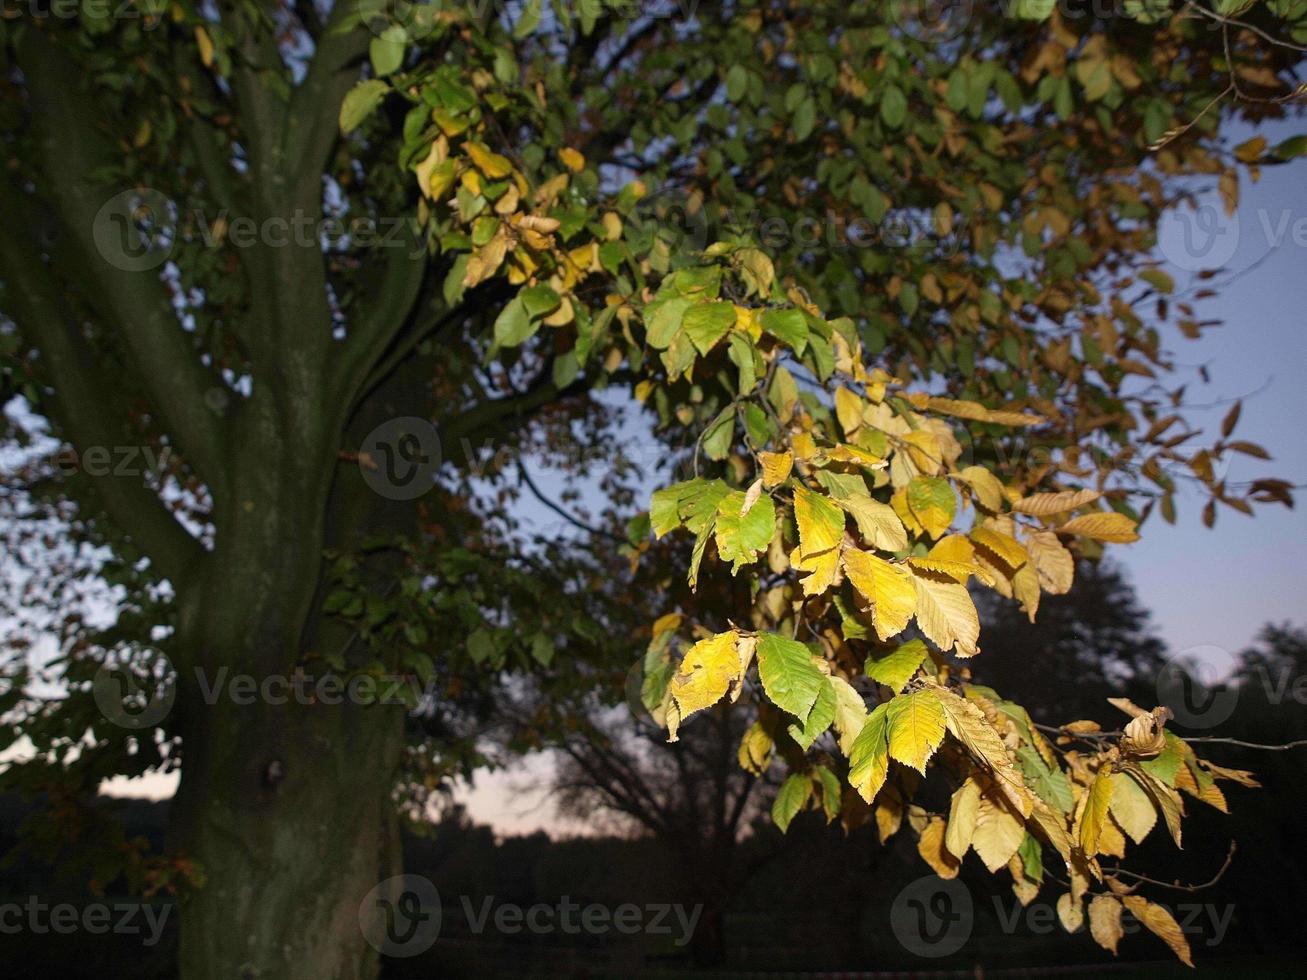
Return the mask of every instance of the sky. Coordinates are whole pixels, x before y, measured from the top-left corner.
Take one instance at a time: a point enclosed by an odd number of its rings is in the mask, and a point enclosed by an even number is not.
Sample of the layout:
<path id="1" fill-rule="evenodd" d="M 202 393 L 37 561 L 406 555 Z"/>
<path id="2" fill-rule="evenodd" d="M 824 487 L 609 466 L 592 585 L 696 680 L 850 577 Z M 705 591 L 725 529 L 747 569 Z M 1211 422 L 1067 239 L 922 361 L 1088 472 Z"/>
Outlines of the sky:
<path id="1" fill-rule="evenodd" d="M 1196 423 L 1215 430 L 1234 399 L 1244 399 L 1237 437 L 1263 444 L 1274 458 L 1270 463 L 1240 457 L 1227 472 L 1232 481 L 1274 475 L 1307 486 L 1307 159 L 1264 171 L 1258 184 L 1244 182 L 1236 218 L 1225 220 L 1213 194 L 1206 196 L 1187 240 L 1181 218 L 1164 225 L 1158 255 L 1182 292 L 1194 283 L 1194 269 L 1215 262 L 1234 278 L 1215 298 L 1201 302 L 1200 318 L 1224 321 L 1195 341 L 1175 335 L 1170 347 L 1195 378 L 1189 399 L 1212 407 L 1191 413 Z M 1307 622 L 1307 503 L 1291 511 L 1279 505 L 1260 507 L 1254 519 L 1220 507 L 1214 530 L 1201 526 L 1201 498 L 1181 495 L 1177 524 L 1170 526 L 1156 516 L 1143 527 L 1141 542 L 1113 549 L 1154 618 L 1155 629 L 1173 652 L 1191 651 L 1215 666 L 1226 664 L 1268 622 Z M 480 775 L 474 785 L 457 793 L 473 817 L 507 833 L 561 828 L 538 786 L 548 769 L 538 758 L 508 772 Z M 148 776 L 145 780 L 117 781 L 107 789 L 125 795 L 170 795 L 174 780 Z M 1302 128 L 1285 126 L 1268 131 L 1272 144 Z M 1197 384 L 1197 366 L 1206 365 L 1211 383 Z M 556 522 L 558 517 L 540 508 L 541 522 Z"/>

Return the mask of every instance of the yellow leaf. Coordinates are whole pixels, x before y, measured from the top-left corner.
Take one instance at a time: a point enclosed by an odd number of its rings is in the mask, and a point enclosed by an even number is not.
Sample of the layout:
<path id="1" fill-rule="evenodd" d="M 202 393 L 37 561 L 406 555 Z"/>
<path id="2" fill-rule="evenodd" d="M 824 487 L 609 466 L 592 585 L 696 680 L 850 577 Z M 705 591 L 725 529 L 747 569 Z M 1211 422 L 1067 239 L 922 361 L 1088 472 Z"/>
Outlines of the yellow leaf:
<path id="1" fill-rule="evenodd" d="M 838 420 L 846 438 L 851 438 L 862 424 L 863 401 L 856 394 L 847 388 L 841 387 L 835 392 L 835 407 Z"/>
<path id="2" fill-rule="evenodd" d="M 1125 895 L 1121 900 L 1125 906 L 1142 924 L 1166 943 L 1183 963 L 1192 968 L 1193 964 L 1188 942 L 1170 912 L 1138 895 Z"/>
<path id="3" fill-rule="evenodd" d="M 868 713 L 862 697 L 845 679 L 833 674 L 830 679 L 835 692 L 836 710 L 833 724 L 838 736 L 840 751 L 849 756 L 854 742 L 864 726 Z"/>
<path id="4" fill-rule="evenodd" d="M 476 167 L 488 178 L 495 180 L 507 177 L 512 171 L 512 163 L 506 158 L 490 150 L 482 144 L 472 140 L 468 140 L 464 143 L 464 148 Z"/>
<path id="5" fill-rule="evenodd" d="M 781 453 L 760 452 L 759 457 L 763 470 L 763 486 L 768 489 L 774 488 L 789 478 L 793 465 L 793 456 L 789 451 Z"/>
<path id="6" fill-rule="evenodd" d="M 1088 913 L 1091 935 L 1098 944 L 1116 955 L 1119 942 L 1124 934 L 1121 923 L 1123 907 L 1117 898 L 1104 894 L 1094 895 L 1089 904 Z"/>
<path id="7" fill-rule="evenodd" d="M 1025 541 L 1025 545 L 1037 572 L 1040 586 L 1048 593 L 1054 595 L 1064 594 L 1070 590 L 1074 579 L 1074 557 L 1060 542 L 1053 531 L 1038 531 L 1027 534 Z"/>
<path id="8" fill-rule="evenodd" d="M 1121 768 L 1132 776 L 1146 791 L 1162 814 L 1177 848 L 1181 847 L 1182 830 L 1181 821 L 1184 812 L 1183 803 L 1177 792 L 1134 762 L 1127 761 L 1121 764 Z"/>
<path id="9" fill-rule="evenodd" d="M 579 173 L 585 168 L 585 158 L 583 154 L 573 148 L 565 147 L 559 151 L 560 158 L 566 167 L 574 173 Z"/>
<path id="10" fill-rule="evenodd" d="M 795 568 L 808 576 L 802 581 L 804 595 L 820 595 L 830 587 L 838 570 L 839 562 L 839 545 L 843 538 L 845 517 L 843 511 L 826 497 L 800 486 L 795 489 L 794 508 L 799 534 L 799 546 L 792 557 Z"/>
<path id="11" fill-rule="evenodd" d="M 741 673 L 740 657 L 736 649 L 738 634 L 732 630 L 698 642 L 686 654 L 671 684 L 672 696 L 679 708 L 682 719 L 697 711 L 715 704 L 726 694 L 735 678 Z"/>
<path id="12" fill-rule="evenodd" d="M 493 276 L 502 264 L 508 249 L 508 237 L 501 229 L 489 242 L 470 257 L 465 271 L 464 286 L 470 288 Z"/>
<path id="13" fill-rule="evenodd" d="M 972 544 L 965 536 L 958 534 L 950 534 L 940 539 L 930 550 L 927 555 L 929 559 L 970 566 L 974 564 L 975 549 Z M 965 578 L 959 580 L 965 581 Z"/>
<path id="14" fill-rule="evenodd" d="M 994 778 L 995 789 L 1004 796 L 1014 810 L 1024 816 L 1031 813 L 1032 799 L 1025 786 L 1023 777 L 1012 761 L 999 733 L 991 724 L 977 705 L 945 689 L 937 689 L 938 700 L 944 712 L 947 729 Z"/>
<path id="15" fill-rule="evenodd" d="M 202 64 L 207 68 L 212 67 L 214 58 L 214 45 L 207 31 L 202 26 L 197 26 L 194 32 Z"/>
<path id="16" fill-rule="evenodd" d="M 944 845 L 946 824 L 944 820 L 937 816 L 932 816 L 918 839 L 918 851 L 922 858 L 936 873 L 942 879 L 951 879 L 957 876 L 960 866 L 960 860 L 947 850 Z"/>
<path id="17" fill-rule="evenodd" d="M 738 751 L 738 762 L 744 770 L 755 775 L 762 775 L 768 767 L 773 753 L 774 741 L 760 723 L 756 722 L 744 733 Z"/>
<path id="18" fill-rule="evenodd" d="M 1001 482 L 989 470 L 977 465 L 965 467 L 957 476 L 972 490 L 974 499 L 984 509 L 993 513 L 998 513 L 1006 499 Z"/>
<path id="19" fill-rule="evenodd" d="M 904 801 L 896 786 L 890 784 L 876 802 L 874 812 L 879 839 L 882 845 L 897 832 L 901 825 L 904 809 Z"/>
<path id="20" fill-rule="evenodd" d="M 872 803 L 885 782 L 888 774 L 887 704 L 880 704 L 871 712 L 854 742 L 849 753 L 850 761 L 849 782 L 868 804 Z"/>
<path id="21" fill-rule="evenodd" d="M 1069 933 L 1073 933 L 1082 928 L 1084 920 L 1084 911 L 1080 902 L 1076 901 L 1072 894 L 1068 892 L 1061 895 L 1056 904 L 1056 909 L 1059 920 L 1064 928 Z"/>
<path id="22" fill-rule="evenodd" d="M 970 848 L 978 817 L 981 795 L 980 786 L 974 777 L 969 777 L 952 796 L 944 845 L 960 861 Z"/>
<path id="23" fill-rule="evenodd" d="M 923 428 L 911 432 L 903 437 L 909 456 L 920 473 L 933 476 L 943 468 L 944 453 L 938 437 L 931 431 Z"/>
<path id="24" fill-rule="evenodd" d="M 1101 541 L 1121 543 L 1129 543 L 1139 539 L 1135 522 L 1125 515 L 1115 512 L 1102 512 L 1075 517 L 1058 529 L 1065 533 L 1079 534 Z"/>
<path id="25" fill-rule="evenodd" d="M 1112 797 L 1113 786 L 1110 771 L 1106 767 L 1098 772 L 1089 788 L 1088 795 L 1081 817 L 1079 838 L 1081 847 L 1087 857 L 1092 857 L 1099 852 L 1100 837 L 1107 818 Z"/>
<path id="26" fill-rule="evenodd" d="M 905 630 L 916 609 L 917 597 L 911 574 L 906 568 L 883 560 L 869 553 L 852 548 L 845 548 L 843 554 L 845 571 L 857 591 L 872 604 L 871 612 L 874 629 L 881 639 L 885 640 Z"/>
<path id="27" fill-rule="evenodd" d="M 863 539 L 871 546 L 885 551 L 896 552 L 908 549 L 908 539 L 902 523 L 892 508 L 866 495 L 853 494 L 835 501 L 853 517 Z"/>
<path id="28" fill-rule="evenodd" d="M 1025 836 L 1026 831 L 1024 825 L 1006 806 L 1001 799 L 987 791 L 981 797 L 976 826 L 971 843 L 972 847 L 990 872 L 994 873 L 1004 867 L 1018 850 Z"/>
<path id="29" fill-rule="evenodd" d="M 1097 490 L 1085 489 L 1052 493 L 1037 493 L 1022 498 L 1013 505 L 1013 510 L 1036 516 L 1048 516 L 1074 510 L 1099 498 L 1100 494 Z"/>
<path id="30" fill-rule="evenodd" d="M 984 527 L 977 527 L 971 533 L 970 538 L 976 544 L 992 553 L 1014 572 L 1027 563 L 1029 557 L 1025 549 L 1012 536 Z"/>
<path id="31" fill-rule="evenodd" d="M 793 435 L 790 439 L 790 443 L 794 458 L 800 460 L 807 460 L 817 455 L 817 447 L 814 439 L 809 432 L 801 432 Z"/>
<path id="32" fill-rule="evenodd" d="M 1136 844 L 1141 843 L 1156 824 L 1156 811 L 1150 797 L 1131 776 L 1125 773 L 1116 773 L 1112 775 L 1113 787 L 1109 812 L 1125 832 Z"/>
<path id="33" fill-rule="evenodd" d="M 978 653 L 979 619 L 973 602 L 965 586 L 932 573 L 914 570 L 912 577 L 916 593 L 916 616 L 918 624 L 924 634 L 946 653 L 955 647 L 959 656 L 970 657 Z"/>
<path id="34" fill-rule="evenodd" d="M 887 720 L 889 753 L 892 758 L 924 774 L 926 764 L 941 742 L 946 729 L 944 712 L 934 690 L 925 689 L 896 696 L 888 702 Z"/>
<path id="35" fill-rule="evenodd" d="M 1031 817 L 1044 833 L 1062 858 L 1069 866 L 1071 862 L 1071 842 L 1063 818 L 1037 797 L 1032 798 Z"/>
<path id="36" fill-rule="evenodd" d="M 928 556 L 921 558 L 910 557 L 906 560 L 908 565 L 914 569 L 945 577 L 964 585 L 972 574 L 977 570 L 974 561 L 959 561 Z"/>

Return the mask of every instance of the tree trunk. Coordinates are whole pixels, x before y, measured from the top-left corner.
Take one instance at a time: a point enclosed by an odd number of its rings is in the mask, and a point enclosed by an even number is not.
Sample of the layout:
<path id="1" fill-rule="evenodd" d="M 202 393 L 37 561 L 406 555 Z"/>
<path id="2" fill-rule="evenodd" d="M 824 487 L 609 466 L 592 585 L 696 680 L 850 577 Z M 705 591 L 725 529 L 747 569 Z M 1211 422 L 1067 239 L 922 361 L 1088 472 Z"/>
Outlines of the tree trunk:
<path id="1" fill-rule="evenodd" d="M 324 437 L 316 451 L 302 449 L 311 439 L 284 439 L 253 417 L 231 508 L 221 517 L 209 574 L 182 603 L 177 640 L 188 656 L 178 681 L 178 730 L 182 737 L 182 779 L 174 807 L 173 844 L 195 862 L 204 879 L 182 902 L 180 963 L 182 980 L 355 980 L 377 976 L 379 952 L 365 940 L 360 908 L 379 883 L 401 872 L 396 811 L 391 800 L 402 758 L 406 711 L 392 691 L 373 689 L 386 703 L 345 692 L 352 674 L 327 675 L 323 659 L 305 654 L 345 654 L 358 640 L 346 625 L 322 614 L 324 547 L 353 548 L 363 534 L 412 530 L 413 506 L 385 500 L 363 485 L 356 467 L 336 460 L 340 439 Z M 378 403 L 371 415 L 394 411 Z M 381 908 L 369 908 L 364 917 L 380 916 Z M 302 684 L 295 672 L 307 660 Z M 372 425 L 366 412 L 354 423 Z M 379 590 L 388 570 L 378 568 Z"/>
<path id="2" fill-rule="evenodd" d="M 181 975 L 187 980 L 300 980 L 353 980 L 377 975 L 378 953 L 363 941 L 359 907 L 371 889 L 398 871 L 394 817 L 389 798 L 402 748 L 403 707 L 313 704 L 256 702 L 241 707 L 223 696 L 214 705 L 203 704 L 204 735 L 187 739 L 185 765 L 174 816 L 176 837 L 203 872 L 204 882 L 182 901 Z"/>

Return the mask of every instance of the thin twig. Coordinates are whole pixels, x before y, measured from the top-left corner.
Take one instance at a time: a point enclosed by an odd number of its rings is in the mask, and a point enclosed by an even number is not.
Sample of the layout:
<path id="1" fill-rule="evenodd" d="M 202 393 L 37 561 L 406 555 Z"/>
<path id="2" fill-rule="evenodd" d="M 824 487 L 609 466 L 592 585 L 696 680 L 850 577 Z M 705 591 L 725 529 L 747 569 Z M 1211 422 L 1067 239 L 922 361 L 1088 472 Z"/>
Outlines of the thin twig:
<path id="1" fill-rule="evenodd" d="M 625 544 L 625 539 L 609 530 L 594 527 L 584 522 L 553 501 L 546 497 L 531 478 L 524 463 L 518 461 L 518 468 L 520 479 L 527 486 L 540 502 L 575 526 L 591 534 L 611 539 Z"/>
<path id="2" fill-rule="evenodd" d="M 1307 746 L 1307 739 L 1299 740 L 1281 744 L 1271 744 L 1253 743 L 1231 738 L 1210 736 L 1183 738 L 1184 742 L 1195 743 L 1227 744 L 1250 749 L 1270 751 L 1284 751 L 1289 749 Z"/>
<path id="3" fill-rule="evenodd" d="M 1202 884 L 1190 885 L 1185 885 L 1178 882 L 1168 883 L 1126 870 L 1116 868 L 1112 873 L 1117 876 L 1127 876 L 1138 882 L 1190 893 L 1197 892 L 1212 887 L 1219 882 L 1231 865 L 1237 847 L 1236 840 L 1231 840 L 1225 860 L 1214 876 L 1208 881 Z"/>

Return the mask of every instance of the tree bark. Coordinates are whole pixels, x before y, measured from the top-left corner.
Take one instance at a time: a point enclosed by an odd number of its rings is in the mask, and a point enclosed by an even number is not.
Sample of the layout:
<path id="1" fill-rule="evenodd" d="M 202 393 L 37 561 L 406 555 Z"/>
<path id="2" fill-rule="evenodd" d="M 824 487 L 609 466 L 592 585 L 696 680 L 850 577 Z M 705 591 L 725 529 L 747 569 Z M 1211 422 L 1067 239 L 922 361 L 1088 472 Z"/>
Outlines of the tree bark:
<path id="1" fill-rule="evenodd" d="M 202 870 L 205 881 L 182 901 L 180 967 L 184 980 L 328 980 L 357 980 L 377 976 L 379 953 L 364 942 L 360 924 L 360 903 L 379 882 L 398 872 L 394 813 L 389 798 L 403 743 L 403 707 L 286 703 L 237 706 L 224 697 L 203 708 L 203 732 L 187 738 L 182 783 L 175 804 L 174 829 L 178 842 Z"/>

